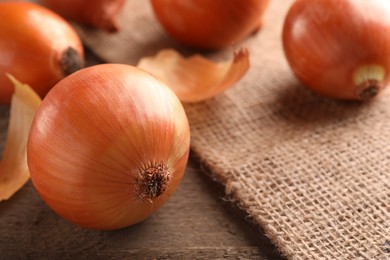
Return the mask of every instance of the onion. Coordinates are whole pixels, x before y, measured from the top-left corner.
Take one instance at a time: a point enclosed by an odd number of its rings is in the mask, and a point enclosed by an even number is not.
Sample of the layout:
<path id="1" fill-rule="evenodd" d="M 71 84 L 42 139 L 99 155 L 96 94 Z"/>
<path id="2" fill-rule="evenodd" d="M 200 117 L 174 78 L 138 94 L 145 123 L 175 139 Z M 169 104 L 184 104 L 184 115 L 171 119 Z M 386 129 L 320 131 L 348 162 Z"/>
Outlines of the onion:
<path id="1" fill-rule="evenodd" d="M 215 49 L 224 48 L 236 44 L 255 31 L 259 30 L 262 24 L 262 17 L 268 5 L 269 0 L 171 0 L 152 0 L 152 6 L 156 17 L 168 33 L 174 38 L 180 42 L 189 46 L 210 49 Z"/>
<path id="2" fill-rule="evenodd" d="M 316 92 L 327 97 L 343 99 L 360 100 L 367 100 L 377 95 L 383 88 L 389 84 L 390 56 L 390 2 L 383 0 L 296 0 L 291 7 L 286 17 L 283 32 L 283 46 L 288 61 L 297 78 L 306 86 Z"/>
<path id="3" fill-rule="evenodd" d="M 51 11 L 39 5 L 27 2 L 0 2 L 0 85 L 2 89 L 0 93 L 0 103 L 9 104 L 14 88 L 11 82 L 6 76 L 7 72 L 19 80 L 29 85 L 42 97 L 49 91 L 51 87 L 61 79 L 79 69 L 83 66 L 83 47 L 80 38 L 70 24 L 58 15 Z"/>
<path id="4" fill-rule="evenodd" d="M 164 204 L 174 191 L 182 177 L 188 160 L 190 138 L 188 121 L 182 105 L 174 93 L 165 85 L 143 70 L 128 65 L 110 64 L 103 64 L 86 68 L 71 75 L 59 82 L 48 94 L 38 109 L 31 128 L 27 145 L 27 158 L 32 182 L 43 199 L 54 211 L 67 220 L 84 227 L 98 229 L 116 229 L 125 227 L 141 221 L 149 216 Z"/>
<path id="5" fill-rule="evenodd" d="M 98 28 L 103 29 L 109 32 L 117 32 L 120 26 L 118 20 L 117 22 L 117 17 L 125 4 L 125 0 L 96 0 L 92 1 L 88 0 L 41 0 L 41 2 L 49 8 L 55 11 L 64 17 L 71 20 Z"/>

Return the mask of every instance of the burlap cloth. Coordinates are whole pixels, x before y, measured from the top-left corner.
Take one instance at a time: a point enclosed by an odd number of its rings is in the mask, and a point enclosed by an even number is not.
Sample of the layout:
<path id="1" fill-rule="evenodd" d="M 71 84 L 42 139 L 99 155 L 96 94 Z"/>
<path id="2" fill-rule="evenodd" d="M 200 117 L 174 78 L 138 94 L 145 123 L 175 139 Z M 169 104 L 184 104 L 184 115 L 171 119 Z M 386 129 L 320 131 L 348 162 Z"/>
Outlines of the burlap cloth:
<path id="1" fill-rule="evenodd" d="M 327 100 L 315 95 L 301 86 L 294 77 L 286 62 L 281 45 L 281 32 L 284 17 L 292 1 L 282 0 L 272 0 L 266 15 L 263 29 L 257 34 L 244 41 L 241 45 L 249 48 L 251 55 L 251 69 L 240 82 L 218 97 L 198 104 L 185 104 L 191 128 L 191 149 L 209 169 L 211 176 L 225 185 L 227 195 L 241 205 L 284 255 L 291 259 L 390 259 L 390 91 L 386 91 L 374 101 L 364 105 L 356 103 Z M 77 27 L 86 45 L 105 61 L 124 63 L 135 65 L 141 57 L 155 54 L 159 49 L 169 47 L 178 48 L 185 54 L 192 53 L 169 38 L 154 18 L 148 1 L 128 0 L 120 19 L 122 29 L 119 34 L 113 35 L 81 27 Z M 213 58 L 229 57 L 231 49 L 217 53 L 209 54 Z"/>

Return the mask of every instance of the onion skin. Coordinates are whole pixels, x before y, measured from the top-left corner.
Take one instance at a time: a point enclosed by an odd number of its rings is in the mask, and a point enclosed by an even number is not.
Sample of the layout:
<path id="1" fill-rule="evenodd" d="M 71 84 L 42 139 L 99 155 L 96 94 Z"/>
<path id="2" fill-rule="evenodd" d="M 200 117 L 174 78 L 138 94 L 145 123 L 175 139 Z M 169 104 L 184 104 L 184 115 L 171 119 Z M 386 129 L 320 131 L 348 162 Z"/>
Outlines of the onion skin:
<path id="1" fill-rule="evenodd" d="M 10 116 L 8 121 L 7 136 L 1 158 L 0 163 L 0 201 L 9 199 L 20 189 L 21 189 L 30 178 L 26 156 L 26 148 L 29 132 L 35 113 L 41 102 L 41 98 L 27 85 L 20 82 L 11 75 L 7 74 L 7 76 L 14 85 L 15 89 L 10 106 Z"/>
<path id="2" fill-rule="evenodd" d="M 206 58 L 201 55 L 197 54 L 185 57 L 173 49 L 162 49 L 154 56 L 144 57 L 138 62 L 137 67 L 143 69 L 166 83 L 175 93 L 182 102 L 189 103 L 201 102 L 212 98 L 220 94 L 238 82 L 246 73 L 250 66 L 248 48 L 241 48 L 234 52 L 232 60 L 223 62 L 216 62 Z"/>
<path id="3" fill-rule="evenodd" d="M 390 54 L 390 2 L 382 0 L 346 0 L 342 1 L 336 0 L 296 0 L 291 7 L 286 17 L 283 32 L 283 46 L 289 64 L 296 76 L 305 86 L 319 94 L 331 98 L 353 100 L 366 100 L 375 96 L 385 87 L 389 84 Z"/>
<path id="4" fill-rule="evenodd" d="M 49 93 L 43 101 L 36 114 L 30 132 L 27 145 L 27 160 L 32 181 L 36 189 L 45 202 L 58 214 L 69 221 L 87 228 L 106 230 L 123 228 L 139 222 L 148 217 L 164 204 L 176 188 L 182 178 L 188 158 L 190 138 L 188 121 L 181 103 L 173 92 L 154 77 L 140 69 L 128 65 L 110 64 L 102 64 L 81 70 L 60 81 Z"/>
<path id="5" fill-rule="evenodd" d="M 260 28 L 262 24 L 262 17 L 269 3 L 269 0 L 188 0 L 184 1 L 178 0 L 152 0 L 151 2 L 156 17 L 168 33 L 178 41 L 188 46 L 206 49 L 220 49 L 237 44 L 249 35 Z"/>
<path id="6" fill-rule="evenodd" d="M 120 26 L 117 18 L 124 5 L 126 0 L 96 0 L 92 1 L 88 0 L 41 0 L 42 3 L 49 8 L 55 11 L 64 17 L 68 19 L 95 27 L 101 29 L 103 29 L 109 32 L 115 32 L 119 31 Z"/>
<path id="7" fill-rule="evenodd" d="M 63 18 L 51 11 L 39 5 L 27 2 L 0 2 L 0 85 L 2 89 L 0 93 L 0 103 L 5 104 L 9 104 L 14 90 L 14 86 L 6 76 L 7 73 L 11 74 L 19 80 L 29 85 L 43 98 L 53 85 L 64 77 L 83 67 L 84 63 L 84 55 L 82 43 L 75 30 Z"/>

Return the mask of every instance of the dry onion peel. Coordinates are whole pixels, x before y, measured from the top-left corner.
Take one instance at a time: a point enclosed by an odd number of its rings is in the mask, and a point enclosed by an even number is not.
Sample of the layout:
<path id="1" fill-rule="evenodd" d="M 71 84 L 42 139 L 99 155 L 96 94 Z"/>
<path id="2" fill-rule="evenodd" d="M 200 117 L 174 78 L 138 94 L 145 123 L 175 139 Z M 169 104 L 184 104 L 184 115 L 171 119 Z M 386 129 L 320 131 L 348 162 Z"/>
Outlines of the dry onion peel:
<path id="1" fill-rule="evenodd" d="M 41 102 L 40 97 L 27 85 L 21 83 L 12 76 L 7 74 L 8 77 L 13 83 L 15 87 L 15 91 L 12 97 L 9 123 L 6 143 L 2 159 L 0 163 L 0 200 L 7 200 L 25 184 L 29 179 L 29 174 L 26 157 L 26 149 L 27 139 L 31 124 L 33 120 L 35 112 Z"/>
<path id="2" fill-rule="evenodd" d="M 150 73 L 164 81 L 176 94 L 182 102 L 198 102 L 203 101 L 218 95 L 241 79 L 249 68 L 249 52 L 245 47 L 234 52 L 233 60 L 222 62 L 215 62 L 205 58 L 198 54 L 185 58 L 176 51 L 172 49 L 166 49 L 162 50 L 153 57 L 143 57 L 136 66 Z"/>

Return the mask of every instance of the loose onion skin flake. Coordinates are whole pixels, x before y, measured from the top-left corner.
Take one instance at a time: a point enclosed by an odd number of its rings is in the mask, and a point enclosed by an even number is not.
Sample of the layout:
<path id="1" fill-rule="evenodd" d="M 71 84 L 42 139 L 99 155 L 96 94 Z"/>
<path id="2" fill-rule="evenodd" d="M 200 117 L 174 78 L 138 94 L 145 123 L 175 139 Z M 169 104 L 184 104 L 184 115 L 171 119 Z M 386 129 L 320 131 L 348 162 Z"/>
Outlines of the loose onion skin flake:
<path id="1" fill-rule="evenodd" d="M 246 73 L 250 66 L 249 57 L 249 52 L 245 47 L 235 52 L 231 61 L 217 62 L 212 61 L 198 54 L 188 57 L 184 57 L 175 50 L 171 49 L 166 49 L 162 50 L 154 56 L 150 57 L 145 57 L 140 60 L 137 66 L 149 72 L 163 81 L 171 88 L 182 102 L 192 103 L 204 101 L 218 95 L 239 81 Z"/>
<path id="2" fill-rule="evenodd" d="M 357 100 L 366 100 L 375 96 L 390 82 L 390 2 L 385 0 L 342 0 L 296 0 L 291 7 L 286 17 L 283 32 L 283 46 L 288 61 L 293 71 L 297 77 L 305 86 L 322 95 L 331 98 Z"/>
<path id="3" fill-rule="evenodd" d="M 27 147 L 27 157 L 32 181 L 36 189 L 46 203 L 58 214 L 69 221 L 87 228 L 100 229 L 118 229 L 140 222 L 161 207 L 173 193 L 182 178 L 189 155 L 190 134 L 187 118 L 181 103 L 174 93 L 163 83 L 148 73 L 134 66 L 115 64 L 104 64 L 85 68 L 60 81 L 44 99 L 36 114 L 30 132 Z"/>
<path id="4" fill-rule="evenodd" d="M 160 23 L 169 34 L 171 36 L 183 44 L 193 47 L 208 49 L 219 49 L 228 47 L 236 44 L 252 33 L 256 31 L 261 27 L 263 22 L 262 17 L 268 6 L 270 0 L 184 0 L 151 0 L 154 13 Z"/>
<path id="5" fill-rule="evenodd" d="M 14 87 L 6 76 L 7 72 L 22 82 L 28 84 L 43 98 L 54 84 L 64 77 L 83 67 L 84 63 L 83 48 L 82 43 L 76 32 L 67 21 L 53 12 L 37 4 L 26 2 L 0 2 L 0 84 L 1 88 L 0 97 L 0 103 L 9 105 Z"/>
<path id="6" fill-rule="evenodd" d="M 40 0 L 44 5 L 53 10 L 61 15 L 65 18 L 97 28 L 105 30 L 109 32 L 115 32 L 119 31 L 120 27 L 117 17 L 125 4 L 125 0 L 93 0 L 95 1 L 87 0 Z"/>
<path id="7" fill-rule="evenodd" d="M 27 164 L 26 153 L 26 145 L 29 132 L 36 110 L 41 102 L 40 97 L 27 85 L 21 83 L 11 75 L 7 75 L 7 78 L 14 84 L 15 90 L 11 101 L 10 116 L 7 134 L 7 139 L 0 163 L 0 201 L 8 199 L 21 188 L 30 178 Z"/>

